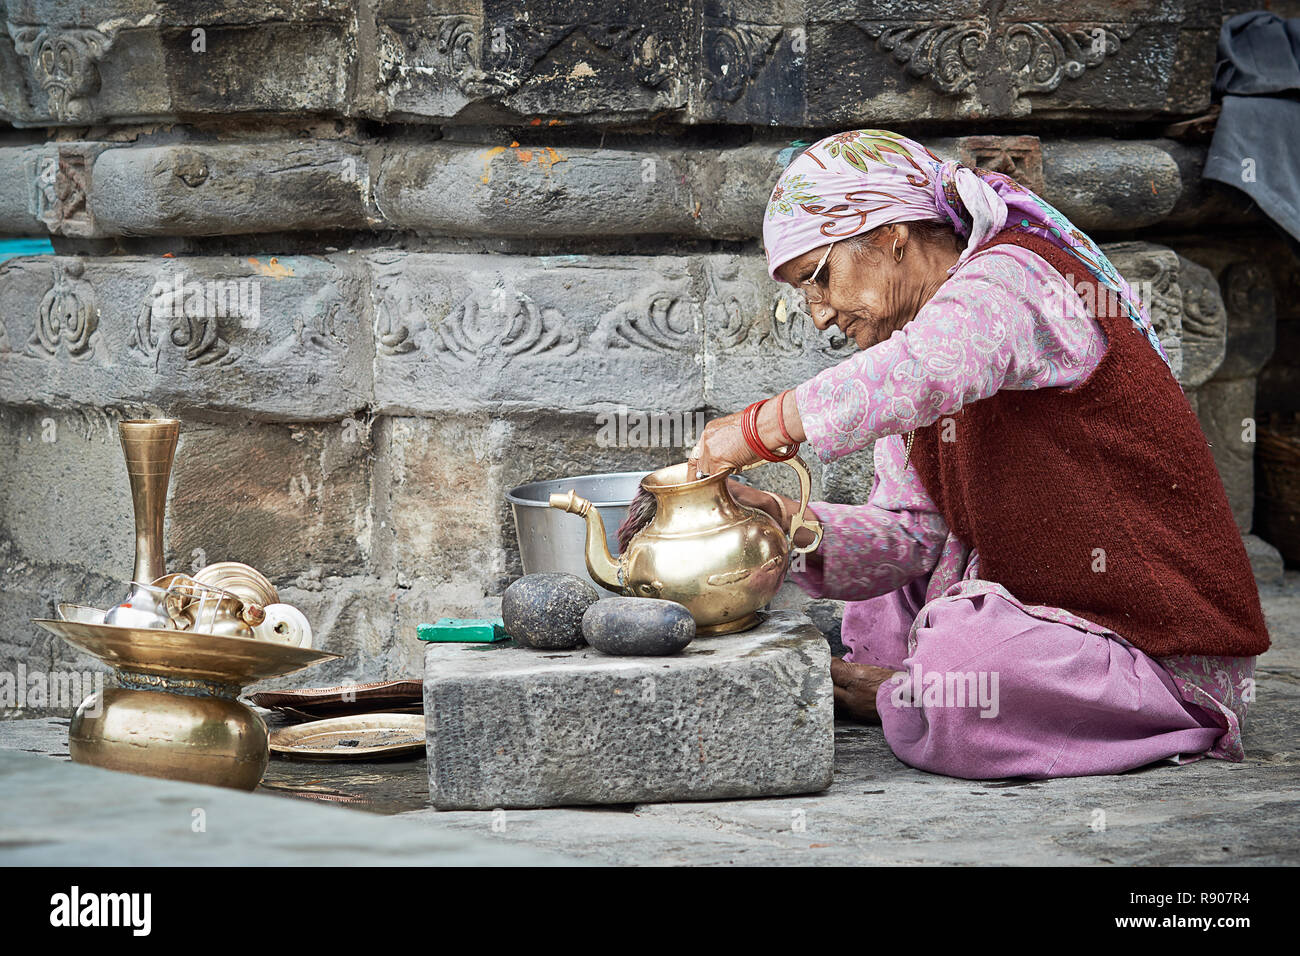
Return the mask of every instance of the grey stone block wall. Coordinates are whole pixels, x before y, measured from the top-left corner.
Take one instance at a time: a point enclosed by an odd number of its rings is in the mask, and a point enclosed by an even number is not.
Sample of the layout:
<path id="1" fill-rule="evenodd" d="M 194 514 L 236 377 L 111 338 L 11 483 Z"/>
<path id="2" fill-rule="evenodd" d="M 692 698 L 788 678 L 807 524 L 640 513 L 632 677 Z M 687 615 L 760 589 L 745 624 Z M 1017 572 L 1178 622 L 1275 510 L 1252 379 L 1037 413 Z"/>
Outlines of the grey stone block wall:
<path id="1" fill-rule="evenodd" d="M 310 616 L 323 645 L 344 657 L 292 680 L 308 684 L 420 674 L 416 624 L 439 616 L 491 614 L 521 565 L 505 491 L 529 480 L 663 465 L 684 458 L 692 435 L 610 445 L 604 425 L 619 416 L 666 415 L 682 426 L 783 390 L 852 354 L 844 340 L 818 332 L 765 271 L 759 241 L 764 204 L 790 143 L 861 125 L 901 128 L 950 158 L 1011 173 L 1103 241 L 1122 272 L 1148 289 L 1154 318 L 1212 441 L 1243 531 L 1250 526 L 1249 451 L 1219 440 L 1250 405 L 1254 377 L 1272 349 L 1271 271 L 1197 245 L 1200 234 L 1254 219 L 1198 176 L 1206 142 L 1168 125 L 1205 111 L 1218 24 L 1228 5 L 1195 0 L 1090 4 L 1088 21 L 1066 20 L 1056 5 L 759 2 L 617 5 L 600 2 L 208 3 L 169 7 L 118 0 L 87 9 L 44 0 L 0 0 L 0 236 L 49 236 L 58 253 L 0 263 L 0 665 L 84 666 L 83 660 L 27 622 L 63 600 L 110 604 L 132 567 L 131 507 L 115 426 L 123 416 L 178 415 L 184 423 L 171 489 L 168 563 L 179 570 L 229 558 L 259 566 Z M 873 481 L 869 453 L 813 467 L 815 496 L 862 503 Z M 833 639 L 840 608 L 787 587 L 777 604 L 806 608 Z M 754 473 L 759 485 L 794 493 L 784 468 Z"/>

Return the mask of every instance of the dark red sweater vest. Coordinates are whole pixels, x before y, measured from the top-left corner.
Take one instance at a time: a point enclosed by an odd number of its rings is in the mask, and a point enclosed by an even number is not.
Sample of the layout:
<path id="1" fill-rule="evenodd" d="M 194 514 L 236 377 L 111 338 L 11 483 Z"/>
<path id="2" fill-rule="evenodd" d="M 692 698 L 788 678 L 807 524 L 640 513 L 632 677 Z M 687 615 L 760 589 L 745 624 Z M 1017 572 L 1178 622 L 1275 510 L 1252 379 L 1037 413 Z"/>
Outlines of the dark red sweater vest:
<path id="1" fill-rule="evenodd" d="M 955 413 L 945 442 L 945 419 L 917 430 L 911 461 L 952 532 L 980 555 L 980 578 L 1000 583 L 1022 603 L 1063 608 L 1108 628 L 1151 656 L 1193 654 L 1252 657 L 1268 649 L 1269 641 L 1253 574 L 1212 456 L 1196 417 L 1170 370 L 1119 305 L 1074 258 L 1033 234 L 1007 229 L 991 241 L 1022 246 L 1044 258 L 1079 291 L 1108 337 L 1107 352 L 1089 379 L 1077 387 L 1000 391 Z"/>

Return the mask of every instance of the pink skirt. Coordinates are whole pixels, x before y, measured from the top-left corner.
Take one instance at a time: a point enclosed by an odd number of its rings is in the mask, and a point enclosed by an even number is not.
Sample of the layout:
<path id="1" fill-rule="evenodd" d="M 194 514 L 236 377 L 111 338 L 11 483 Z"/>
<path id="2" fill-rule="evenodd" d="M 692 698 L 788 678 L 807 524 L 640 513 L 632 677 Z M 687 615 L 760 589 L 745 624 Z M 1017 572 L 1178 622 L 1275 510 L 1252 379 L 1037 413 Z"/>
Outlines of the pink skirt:
<path id="1" fill-rule="evenodd" d="M 871 600 L 846 604 L 842 632 L 847 661 L 906 671 L 882 685 L 876 698 L 885 738 L 900 761 L 921 770 L 969 779 L 1016 777 L 1039 778 L 1119 773 L 1169 758 L 1206 754 L 1229 729 L 1224 716 L 1185 700 L 1170 674 L 1155 660 L 1125 642 L 1031 615 L 999 594 L 951 595 L 924 604 L 925 580 Z"/>

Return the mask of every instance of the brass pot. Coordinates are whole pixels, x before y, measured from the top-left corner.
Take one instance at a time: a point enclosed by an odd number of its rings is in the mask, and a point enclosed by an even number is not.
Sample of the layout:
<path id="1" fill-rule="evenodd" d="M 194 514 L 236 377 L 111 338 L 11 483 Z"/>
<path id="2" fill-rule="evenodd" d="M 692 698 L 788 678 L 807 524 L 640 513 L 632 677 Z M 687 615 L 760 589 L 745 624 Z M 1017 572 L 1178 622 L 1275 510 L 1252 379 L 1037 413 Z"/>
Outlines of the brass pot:
<path id="1" fill-rule="evenodd" d="M 784 580 L 793 554 L 810 552 L 821 542 L 821 524 L 806 516 L 812 482 L 805 464 L 797 457 L 786 462 L 800 475 L 801 503 L 787 531 L 765 512 L 738 504 L 726 484 L 732 470 L 692 481 L 687 480 L 688 463 L 684 462 L 652 472 L 641 481 L 642 488 L 656 497 L 656 517 L 635 536 L 617 560 L 609 553 L 602 519 L 591 503 L 572 492 L 550 496 L 549 506 L 582 516 L 587 523 L 586 560 L 590 576 L 606 589 L 630 596 L 661 598 L 684 604 L 696 620 L 698 635 L 706 636 L 744 631 L 758 623 L 757 611 L 773 598 Z M 804 526 L 815 532 L 814 542 L 805 548 L 793 548 L 794 535 Z"/>
<path id="2" fill-rule="evenodd" d="M 176 682 L 159 681 L 159 691 L 131 688 L 106 688 L 83 701 L 70 723 L 69 752 L 74 761 L 113 770 L 247 790 L 255 790 L 265 770 L 269 758 L 267 726 L 255 712 L 232 697 L 200 692 L 192 680 L 187 687 L 178 687 Z"/>

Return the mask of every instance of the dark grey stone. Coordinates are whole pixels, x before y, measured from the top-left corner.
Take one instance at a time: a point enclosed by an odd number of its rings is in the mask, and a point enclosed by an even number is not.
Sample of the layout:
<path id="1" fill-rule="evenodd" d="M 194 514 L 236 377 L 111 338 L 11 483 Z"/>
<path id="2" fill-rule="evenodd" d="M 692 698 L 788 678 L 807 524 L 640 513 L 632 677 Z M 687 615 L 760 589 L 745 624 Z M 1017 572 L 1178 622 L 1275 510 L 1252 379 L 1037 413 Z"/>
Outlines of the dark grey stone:
<path id="1" fill-rule="evenodd" d="M 1223 380 L 1252 377 L 1258 374 L 1274 353 L 1277 340 L 1277 311 L 1272 278 L 1268 267 L 1261 263 L 1247 261 L 1233 263 L 1225 269 L 1221 280 L 1227 312 L 1227 336 L 1226 355 L 1214 378 Z"/>
<path id="2" fill-rule="evenodd" d="M 518 645 L 536 649 L 552 650 L 571 649 L 584 645 L 582 617 L 600 597 L 595 588 L 573 575 L 555 572 L 542 572 L 523 576 L 507 588 L 502 599 L 502 615 L 506 630 Z"/>
<path id="3" fill-rule="evenodd" d="M 591 646 L 604 653 L 617 656 L 663 656 L 677 653 L 691 643 L 696 633 L 695 621 L 686 608 L 677 602 L 657 599 L 627 597 L 603 600 L 589 607 L 582 620 L 582 633 Z"/>

